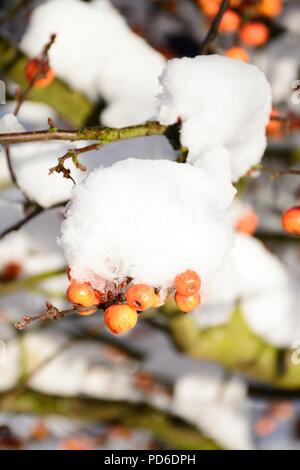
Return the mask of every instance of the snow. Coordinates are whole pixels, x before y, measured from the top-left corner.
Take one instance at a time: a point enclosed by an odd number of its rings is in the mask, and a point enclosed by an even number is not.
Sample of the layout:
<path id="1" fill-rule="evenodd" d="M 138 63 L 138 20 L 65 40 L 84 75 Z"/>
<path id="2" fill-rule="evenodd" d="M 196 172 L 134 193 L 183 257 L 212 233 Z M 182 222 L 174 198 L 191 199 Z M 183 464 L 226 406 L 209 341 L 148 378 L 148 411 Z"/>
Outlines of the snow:
<path id="1" fill-rule="evenodd" d="M 246 410 L 246 403 L 245 399 L 246 391 L 245 386 L 239 379 L 233 378 L 227 382 L 222 378 L 222 374 L 216 366 L 206 366 L 204 370 L 197 374 L 183 376 L 176 382 L 174 393 L 174 401 L 173 405 L 175 413 L 194 424 L 209 437 L 215 440 L 226 449 L 233 450 L 241 450 L 252 449 L 251 434 L 248 416 Z"/>
<path id="2" fill-rule="evenodd" d="M 144 40 L 132 32 L 123 18 L 108 0 L 99 0 L 88 3 L 77 0 L 52 0 L 36 7 L 32 15 L 27 29 L 22 39 L 20 46 L 23 51 L 30 56 L 35 56 L 39 54 L 53 32 L 57 33 L 57 40 L 49 53 L 51 65 L 57 76 L 67 82 L 71 87 L 80 90 L 94 101 L 102 97 L 109 104 L 101 116 L 104 124 L 114 126 L 123 126 L 142 122 L 150 118 L 155 112 L 154 99 L 158 91 L 158 79 L 165 62 L 163 56 L 150 47 Z M 88 26 L 83 29 L 82 25 Z"/>
<path id="3" fill-rule="evenodd" d="M 173 124 L 179 120 L 182 122 L 181 144 L 189 149 L 188 162 L 206 169 L 213 175 L 222 189 L 224 199 L 230 202 L 235 192 L 229 181 L 236 181 L 248 171 L 250 167 L 260 162 L 266 147 L 265 129 L 271 109 L 271 89 L 263 73 L 258 70 L 256 66 L 250 65 L 238 60 L 215 55 L 190 58 L 174 59 L 169 61 L 160 78 L 161 92 L 158 98 L 158 106 L 157 119 L 164 124 Z"/>
<path id="4" fill-rule="evenodd" d="M 237 302 L 240 301 L 241 311 L 252 331 L 269 343 L 281 347 L 290 347 L 293 340 L 298 338 L 300 333 L 300 317 L 296 307 L 296 299 L 292 292 L 290 280 L 286 270 L 277 257 L 268 251 L 261 242 L 247 235 L 237 234 L 235 246 L 231 253 L 231 258 L 223 272 L 218 275 L 205 298 L 205 302 L 203 306 L 192 314 L 199 326 L 204 328 L 226 323 L 229 319 Z"/>
<path id="5" fill-rule="evenodd" d="M 103 289 L 103 281 L 122 281 L 128 276 L 132 277 L 136 283 L 140 282 L 155 286 L 167 287 L 172 285 L 175 275 L 189 268 L 198 272 L 202 280 L 202 284 L 204 291 L 221 268 L 232 245 L 232 235 L 228 217 L 223 208 L 219 191 L 214 182 L 204 170 L 187 165 L 163 160 L 148 160 L 128 159 L 107 168 L 98 168 L 74 189 L 63 225 L 60 243 L 65 253 L 67 263 L 72 269 L 72 276 L 81 281 L 88 281 L 96 288 Z"/>

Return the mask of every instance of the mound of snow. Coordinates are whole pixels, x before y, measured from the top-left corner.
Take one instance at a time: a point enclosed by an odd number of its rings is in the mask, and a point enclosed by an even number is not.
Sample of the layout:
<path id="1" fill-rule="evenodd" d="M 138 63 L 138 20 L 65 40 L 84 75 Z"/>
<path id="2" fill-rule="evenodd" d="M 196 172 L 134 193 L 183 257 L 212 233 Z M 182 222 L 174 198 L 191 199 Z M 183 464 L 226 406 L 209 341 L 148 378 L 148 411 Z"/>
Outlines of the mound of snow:
<path id="1" fill-rule="evenodd" d="M 57 33 L 57 39 L 49 53 L 51 65 L 57 76 L 67 82 L 74 88 L 80 90 L 92 99 L 104 98 L 108 105 L 102 116 L 103 123 L 107 125 L 120 126 L 139 123 L 148 119 L 155 113 L 154 99 L 158 91 L 158 78 L 165 63 L 163 56 L 150 47 L 143 39 L 132 32 L 123 18 L 108 0 L 99 0 L 89 3 L 77 0 L 52 0 L 37 6 L 32 15 L 27 29 L 20 45 L 23 51 L 30 56 L 37 56 L 53 32 Z"/>
<path id="2" fill-rule="evenodd" d="M 221 196 L 217 187 L 206 171 L 188 165 L 162 160 L 148 160 L 128 159 L 107 168 L 99 168 L 89 175 L 85 181 L 75 187 L 62 228 L 60 243 L 64 250 L 68 265 L 72 267 L 72 276 L 81 281 L 88 281 L 96 288 L 103 289 L 103 281 L 122 281 L 128 276 L 132 277 L 136 283 L 140 282 L 155 286 L 167 287 L 172 285 L 175 276 L 188 268 L 197 271 L 202 279 L 202 285 L 204 290 L 214 278 L 223 265 L 232 245 L 232 234 L 229 219 L 221 203 Z"/>
<path id="3" fill-rule="evenodd" d="M 213 174 L 223 191 L 223 197 L 229 200 L 233 198 L 234 190 L 229 182 L 237 180 L 246 173 L 251 166 L 260 162 L 266 147 L 266 141 L 265 130 L 271 109 L 271 89 L 263 73 L 258 70 L 255 66 L 247 64 L 242 61 L 216 55 L 191 58 L 174 59 L 168 62 L 160 79 L 162 91 L 158 97 L 158 108 L 157 119 L 164 124 L 172 124 L 180 120 L 182 124 L 181 141 L 183 146 L 189 149 L 188 162 L 207 169 Z"/>

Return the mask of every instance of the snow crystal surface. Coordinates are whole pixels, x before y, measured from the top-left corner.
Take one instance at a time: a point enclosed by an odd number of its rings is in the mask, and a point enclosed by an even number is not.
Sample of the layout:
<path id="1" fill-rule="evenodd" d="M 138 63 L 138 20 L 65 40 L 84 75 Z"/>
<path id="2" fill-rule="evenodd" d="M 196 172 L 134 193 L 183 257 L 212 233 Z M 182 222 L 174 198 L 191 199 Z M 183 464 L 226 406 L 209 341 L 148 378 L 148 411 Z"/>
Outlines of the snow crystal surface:
<path id="1" fill-rule="evenodd" d="M 36 7 L 32 15 L 29 24 L 21 43 L 22 50 L 30 56 L 37 56 L 53 32 L 57 33 L 57 40 L 51 49 L 49 54 L 52 67 L 58 77 L 64 80 L 74 88 L 80 90 L 92 99 L 104 98 L 108 105 L 102 116 L 103 124 L 121 126 L 138 123 L 148 119 L 155 113 L 154 99 L 158 91 L 158 79 L 165 62 L 163 56 L 150 47 L 144 40 L 132 32 L 122 17 L 108 0 L 99 0 L 88 3 L 77 0 L 52 0 Z"/>
<path id="2" fill-rule="evenodd" d="M 140 282 L 155 286 L 169 287 L 177 274 L 189 268 L 198 272 L 202 279 L 204 289 L 211 282 L 225 262 L 226 256 L 232 245 L 232 235 L 229 220 L 221 204 L 219 190 L 205 170 L 188 165 L 162 160 L 148 160 L 128 159 L 107 168 L 100 168 L 92 173 L 74 189 L 63 226 L 60 242 L 73 275 L 78 280 L 90 282 L 95 287 L 103 290 L 103 280 L 122 280 L 130 275 L 136 283 Z"/>
<path id="3" fill-rule="evenodd" d="M 158 97 L 158 108 L 157 119 L 164 124 L 172 124 L 179 120 L 182 122 L 181 143 L 189 149 L 188 162 L 207 169 L 213 174 L 223 191 L 223 198 L 230 201 L 235 193 L 229 181 L 235 181 L 245 174 L 251 166 L 260 162 L 266 147 L 265 129 L 271 109 L 271 92 L 270 87 L 263 73 L 258 70 L 256 66 L 250 65 L 238 60 L 215 55 L 192 58 L 175 59 L 168 62 L 160 79 L 162 91 Z"/>

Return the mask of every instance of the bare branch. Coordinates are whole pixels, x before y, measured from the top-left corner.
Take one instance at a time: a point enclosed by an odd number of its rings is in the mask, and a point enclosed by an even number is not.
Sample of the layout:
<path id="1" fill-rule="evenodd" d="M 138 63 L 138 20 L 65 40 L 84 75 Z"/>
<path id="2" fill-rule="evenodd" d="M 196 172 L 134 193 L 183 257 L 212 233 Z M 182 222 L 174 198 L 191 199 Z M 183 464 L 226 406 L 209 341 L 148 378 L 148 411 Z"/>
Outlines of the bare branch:
<path id="1" fill-rule="evenodd" d="M 206 54 L 209 46 L 212 41 L 217 37 L 220 24 L 225 13 L 229 6 L 229 0 L 223 0 L 219 10 L 217 14 L 212 22 L 211 26 L 200 48 L 200 54 L 202 55 Z"/>
<path id="2" fill-rule="evenodd" d="M 36 321 L 51 320 L 59 320 L 63 318 L 68 315 L 82 313 L 86 312 L 95 313 L 97 312 L 98 308 L 97 306 L 93 307 L 83 308 L 85 307 L 76 306 L 71 309 L 60 311 L 54 306 L 50 302 L 46 302 L 46 310 L 42 314 L 34 316 L 30 316 L 28 315 L 23 317 L 20 321 L 15 324 L 15 327 L 20 330 L 24 329 L 30 324 Z"/>

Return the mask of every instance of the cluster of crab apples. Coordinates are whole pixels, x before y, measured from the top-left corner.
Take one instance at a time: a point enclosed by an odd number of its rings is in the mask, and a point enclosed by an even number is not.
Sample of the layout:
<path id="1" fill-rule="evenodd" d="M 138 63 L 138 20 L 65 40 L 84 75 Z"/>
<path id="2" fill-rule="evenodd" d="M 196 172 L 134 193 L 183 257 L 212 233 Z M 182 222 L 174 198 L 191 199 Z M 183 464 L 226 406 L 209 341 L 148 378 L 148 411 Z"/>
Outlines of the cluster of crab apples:
<path id="1" fill-rule="evenodd" d="M 249 1 L 239 0 L 230 0 L 229 5 L 223 16 L 219 26 L 219 32 L 224 35 L 231 35 L 231 46 L 224 52 L 226 56 L 250 62 L 250 57 L 246 48 L 251 47 L 260 47 L 266 44 L 270 37 L 270 28 L 269 26 L 270 20 L 276 18 L 283 10 L 283 0 L 253 0 Z M 209 25 L 217 14 L 222 4 L 222 0 L 196 0 L 199 7 L 207 19 Z"/>
<path id="2" fill-rule="evenodd" d="M 105 293 L 93 288 L 88 282 L 79 282 L 72 278 L 68 269 L 68 276 L 70 283 L 66 293 L 67 300 L 74 305 L 80 315 L 90 315 L 96 313 L 99 308 L 104 309 L 104 321 L 108 329 L 115 334 L 121 334 L 135 327 L 140 313 L 150 308 L 156 308 L 160 307 L 167 301 L 170 294 L 174 292 L 174 299 L 179 309 L 185 313 L 193 311 L 201 302 L 200 292 L 201 280 L 199 276 L 195 271 L 189 270 L 177 275 L 171 288 L 162 290 L 158 288 L 154 288 L 146 284 L 132 284 L 132 279 L 129 278 L 121 284 L 115 285 L 113 290 L 109 290 Z"/>

